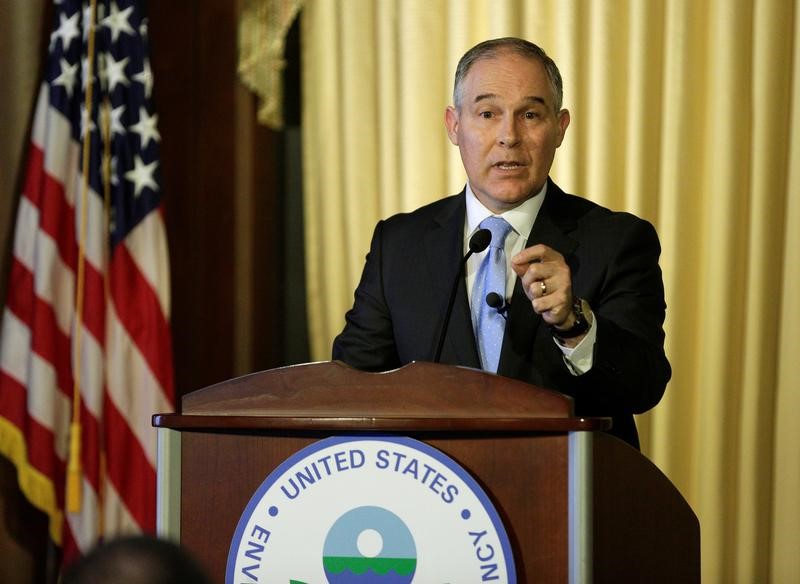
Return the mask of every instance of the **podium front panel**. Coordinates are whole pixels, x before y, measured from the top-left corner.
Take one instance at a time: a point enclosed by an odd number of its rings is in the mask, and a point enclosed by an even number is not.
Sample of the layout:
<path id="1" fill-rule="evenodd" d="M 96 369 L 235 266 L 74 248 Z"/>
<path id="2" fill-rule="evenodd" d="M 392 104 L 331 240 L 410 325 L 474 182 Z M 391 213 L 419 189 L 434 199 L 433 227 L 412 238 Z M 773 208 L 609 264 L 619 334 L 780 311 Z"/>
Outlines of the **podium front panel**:
<path id="1" fill-rule="evenodd" d="M 518 582 L 568 582 L 568 439 L 566 434 L 473 434 L 416 433 L 404 435 L 417 439 L 446 454 L 470 473 L 490 498 L 504 525 L 512 547 Z M 292 455 L 321 439 L 329 437 L 332 433 L 286 432 L 234 433 L 223 432 L 183 431 L 181 442 L 181 543 L 199 558 L 216 581 L 224 581 L 228 552 L 239 520 L 249 501 L 266 477 Z"/>

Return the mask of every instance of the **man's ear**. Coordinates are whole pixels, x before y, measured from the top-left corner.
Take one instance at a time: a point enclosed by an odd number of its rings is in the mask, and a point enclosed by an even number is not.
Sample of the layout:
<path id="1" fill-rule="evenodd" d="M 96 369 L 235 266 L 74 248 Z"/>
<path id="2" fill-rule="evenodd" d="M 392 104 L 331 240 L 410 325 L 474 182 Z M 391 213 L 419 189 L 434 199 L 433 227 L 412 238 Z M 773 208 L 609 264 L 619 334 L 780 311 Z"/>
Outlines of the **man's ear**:
<path id="1" fill-rule="evenodd" d="M 563 109 L 557 113 L 558 123 L 559 129 L 559 133 L 556 146 L 560 147 L 565 135 L 566 131 L 571 119 L 569 111 L 567 109 Z"/>
<path id="2" fill-rule="evenodd" d="M 445 124 L 449 138 L 452 144 L 458 145 L 458 133 L 459 115 L 457 110 L 452 106 L 448 106 L 445 111 Z"/>

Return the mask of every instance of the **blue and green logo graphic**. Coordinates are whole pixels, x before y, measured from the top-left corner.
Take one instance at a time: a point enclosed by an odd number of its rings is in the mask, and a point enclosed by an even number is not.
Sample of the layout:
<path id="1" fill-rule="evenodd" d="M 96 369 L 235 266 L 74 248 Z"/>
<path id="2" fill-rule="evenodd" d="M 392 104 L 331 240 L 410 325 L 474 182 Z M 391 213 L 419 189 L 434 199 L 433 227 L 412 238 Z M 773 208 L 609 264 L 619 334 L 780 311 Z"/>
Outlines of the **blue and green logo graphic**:
<path id="1" fill-rule="evenodd" d="M 398 516 L 382 507 L 372 506 L 361 506 L 346 512 L 332 526 L 325 540 L 323 552 L 323 561 L 325 574 L 330 584 L 350 583 L 407 584 L 412 581 L 416 568 L 416 549 L 411 532 Z"/>

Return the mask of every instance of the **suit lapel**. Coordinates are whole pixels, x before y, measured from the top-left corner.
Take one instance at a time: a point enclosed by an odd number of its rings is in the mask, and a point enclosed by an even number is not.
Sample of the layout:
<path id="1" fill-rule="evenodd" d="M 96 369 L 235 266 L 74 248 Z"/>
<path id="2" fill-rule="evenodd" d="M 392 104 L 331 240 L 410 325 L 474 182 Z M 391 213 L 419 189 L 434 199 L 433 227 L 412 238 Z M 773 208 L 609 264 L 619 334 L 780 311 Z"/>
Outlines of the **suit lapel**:
<path id="1" fill-rule="evenodd" d="M 565 195 L 554 183 L 550 182 L 544 204 L 542 206 L 528 238 L 527 245 L 545 244 L 559 252 L 567 259 L 572 255 L 578 242 L 568 235 L 576 228 L 575 220 L 564 212 Z"/>
<path id="2" fill-rule="evenodd" d="M 538 330 L 542 324 L 542 318 L 534 312 L 530 302 L 523 290 L 518 277 L 515 284 L 509 311 L 501 356 L 497 373 L 518 378 L 531 378 L 530 370 L 533 352 L 536 348 L 534 343 Z M 574 230 L 574 220 L 562 214 L 563 192 L 550 180 L 545 201 L 540 210 L 527 241 L 527 247 L 542 243 L 560 252 L 569 261 L 577 245 L 576 241 L 566 234 Z M 538 384 L 542 382 L 534 377 L 531 381 Z"/>
<path id="3" fill-rule="evenodd" d="M 466 209 L 464 191 L 461 195 L 453 198 L 453 203 L 444 208 L 434 219 L 435 226 L 425 234 L 425 245 L 428 272 L 433 286 L 432 294 L 436 301 L 436 306 L 441 306 L 441 312 L 438 316 L 443 319 L 452 284 L 457 274 L 463 254 L 463 232 Z M 442 353 L 442 362 L 456 363 L 470 367 L 480 367 L 480 363 L 471 322 L 471 317 L 466 290 L 465 279 L 461 276 L 459 283 Z"/>

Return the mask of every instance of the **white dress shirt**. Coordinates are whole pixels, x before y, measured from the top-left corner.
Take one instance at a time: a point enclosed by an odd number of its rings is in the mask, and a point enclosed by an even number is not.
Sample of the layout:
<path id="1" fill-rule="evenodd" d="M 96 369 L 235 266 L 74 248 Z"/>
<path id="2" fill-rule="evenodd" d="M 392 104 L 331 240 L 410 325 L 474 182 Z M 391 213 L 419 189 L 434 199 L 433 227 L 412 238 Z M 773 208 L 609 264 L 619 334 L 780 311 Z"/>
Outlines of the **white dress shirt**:
<path id="1" fill-rule="evenodd" d="M 512 229 L 506 238 L 504 248 L 509 265 L 507 271 L 505 300 L 510 304 L 517 275 L 510 267 L 510 259 L 527 246 L 527 237 L 530 233 L 546 196 L 547 182 L 540 192 L 513 209 L 499 215 L 511 225 Z M 597 322 L 592 318 L 592 323 L 586 335 L 575 348 L 570 348 L 560 344 L 554 337 L 554 342 L 562 352 L 566 364 L 573 375 L 580 375 L 590 370 L 593 363 L 593 351 L 596 338 Z M 465 255 L 469 249 L 469 241 L 483 220 L 494 214 L 481 203 L 474 194 L 469 184 L 466 185 L 466 210 L 463 247 Z M 478 269 L 487 252 L 483 251 L 472 255 L 465 266 L 467 292 L 470 304 L 472 305 L 472 290 Z"/>

